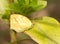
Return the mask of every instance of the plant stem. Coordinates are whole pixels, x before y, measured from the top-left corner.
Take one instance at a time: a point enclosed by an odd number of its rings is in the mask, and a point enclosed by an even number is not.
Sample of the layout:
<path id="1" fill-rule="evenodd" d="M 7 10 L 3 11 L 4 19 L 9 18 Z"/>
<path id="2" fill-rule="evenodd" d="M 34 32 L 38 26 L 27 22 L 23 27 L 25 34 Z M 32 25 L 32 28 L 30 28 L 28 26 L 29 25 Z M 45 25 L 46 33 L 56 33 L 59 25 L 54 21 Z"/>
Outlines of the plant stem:
<path id="1" fill-rule="evenodd" d="M 11 39 L 11 44 L 17 44 L 16 35 L 16 33 L 12 30 L 10 31 Z"/>

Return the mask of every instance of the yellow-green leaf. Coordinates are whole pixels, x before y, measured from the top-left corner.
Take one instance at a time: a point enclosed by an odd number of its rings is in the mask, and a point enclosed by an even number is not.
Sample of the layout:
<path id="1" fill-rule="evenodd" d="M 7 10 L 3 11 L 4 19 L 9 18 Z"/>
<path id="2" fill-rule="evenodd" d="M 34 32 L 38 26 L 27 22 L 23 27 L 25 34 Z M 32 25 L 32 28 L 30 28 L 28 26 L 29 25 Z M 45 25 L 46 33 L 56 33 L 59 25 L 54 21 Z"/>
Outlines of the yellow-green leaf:
<path id="1" fill-rule="evenodd" d="M 34 40 L 38 43 L 41 44 L 60 44 L 60 26 L 59 22 L 55 19 L 50 17 L 42 17 L 44 18 L 34 20 L 33 24 L 34 22 L 34 24 L 32 28 L 32 29 L 26 31 L 25 33 L 27 34 Z M 41 37 L 42 35 L 42 39 Z M 48 40 L 47 41 L 47 39 L 48 39 Z"/>

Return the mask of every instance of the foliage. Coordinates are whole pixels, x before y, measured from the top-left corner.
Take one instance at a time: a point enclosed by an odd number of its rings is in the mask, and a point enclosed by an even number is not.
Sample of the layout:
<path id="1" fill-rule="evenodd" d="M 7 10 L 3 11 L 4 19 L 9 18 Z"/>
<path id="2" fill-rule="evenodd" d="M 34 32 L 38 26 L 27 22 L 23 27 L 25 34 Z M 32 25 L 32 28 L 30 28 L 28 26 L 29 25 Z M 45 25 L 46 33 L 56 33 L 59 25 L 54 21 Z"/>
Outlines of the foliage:
<path id="1" fill-rule="evenodd" d="M 32 21 L 32 25 L 34 25 L 31 28 L 25 31 L 25 30 L 23 32 L 30 36 L 34 41 L 36 41 L 38 44 L 60 44 L 60 25 L 59 25 L 60 23 L 55 19 L 50 17 L 35 18 L 37 19 L 31 20 Z M 0 6 L 0 18 L 7 19 L 9 20 L 10 19 L 10 15 L 13 10 L 14 13 L 22 14 L 22 15 L 25 15 L 25 16 L 28 15 L 30 13 L 40 10 L 46 7 L 47 4 L 47 2 L 43 0 L 14 0 L 14 2 L 10 4 L 7 1 L 7 0 L 3 0 L 2 1 L 0 0 L 0 2 L 1 4 L 0 4 L 1 6 Z M 16 17 L 17 20 L 18 18 Z M 19 25 L 19 23 L 17 23 Z M 18 27 L 16 27 L 18 29 Z M 8 6 L 7 6 L 8 3 Z M 21 19 L 23 19 L 21 18 Z M 21 22 L 21 21 L 19 20 Z M 23 28 L 23 26 L 22 27 Z M 13 34 L 11 33 L 11 34 Z M 25 22 L 24 22 L 25 23 Z M 12 36 L 13 36 L 13 35 Z"/>
<path id="2" fill-rule="evenodd" d="M 11 10 L 15 12 L 15 13 L 19 13 L 23 15 L 26 15 L 32 12 L 40 10 L 46 7 L 47 3 L 46 1 L 40 0 L 14 0 L 13 4 L 12 2 L 10 6 Z"/>

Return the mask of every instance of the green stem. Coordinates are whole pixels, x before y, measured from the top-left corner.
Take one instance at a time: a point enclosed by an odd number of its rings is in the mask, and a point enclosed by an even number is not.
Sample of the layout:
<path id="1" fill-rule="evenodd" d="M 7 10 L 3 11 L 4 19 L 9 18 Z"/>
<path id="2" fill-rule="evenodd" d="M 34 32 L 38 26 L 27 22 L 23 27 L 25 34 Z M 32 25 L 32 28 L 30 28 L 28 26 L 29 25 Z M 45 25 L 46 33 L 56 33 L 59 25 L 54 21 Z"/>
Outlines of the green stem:
<path id="1" fill-rule="evenodd" d="M 10 31 L 11 39 L 11 44 L 17 44 L 16 35 L 16 33 L 12 30 Z"/>

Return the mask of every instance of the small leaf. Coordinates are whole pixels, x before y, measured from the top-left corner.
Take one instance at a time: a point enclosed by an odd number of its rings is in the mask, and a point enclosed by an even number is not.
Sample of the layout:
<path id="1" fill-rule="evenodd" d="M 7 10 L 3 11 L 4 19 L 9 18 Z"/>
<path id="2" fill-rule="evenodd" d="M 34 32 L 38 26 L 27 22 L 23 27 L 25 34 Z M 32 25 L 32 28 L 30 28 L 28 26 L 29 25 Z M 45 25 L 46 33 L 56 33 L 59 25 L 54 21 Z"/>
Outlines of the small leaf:
<path id="1" fill-rule="evenodd" d="M 30 6 L 32 6 L 32 8 L 33 8 L 37 11 L 42 9 L 46 7 L 47 6 L 47 2 L 45 1 L 36 1 L 35 5 L 33 2 L 32 2 Z"/>

